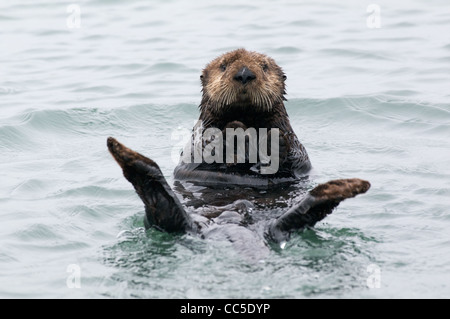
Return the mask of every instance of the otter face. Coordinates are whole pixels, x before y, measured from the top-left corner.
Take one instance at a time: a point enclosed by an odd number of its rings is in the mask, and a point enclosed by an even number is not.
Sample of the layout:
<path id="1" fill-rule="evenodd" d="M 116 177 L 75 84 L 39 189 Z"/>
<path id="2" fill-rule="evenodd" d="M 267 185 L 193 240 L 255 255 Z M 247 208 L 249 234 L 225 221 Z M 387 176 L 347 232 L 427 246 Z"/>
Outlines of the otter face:
<path id="1" fill-rule="evenodd" d="M 203 88 L 203 98 L 202 105 L 208 105 L 211 110 L 219 114 L 230 106 L 243 107 L 247 108 L 251 107 L 253 111 L 257 111 L 270 112 L 274 105 L 281 103 L 285 100 L 285 83 L 286 77 L 282 69 L 278 66 L 274 60 L 266 55 L 241 49 L 224 54 L 213 61 L 205 68 L 201 77 Z"/>

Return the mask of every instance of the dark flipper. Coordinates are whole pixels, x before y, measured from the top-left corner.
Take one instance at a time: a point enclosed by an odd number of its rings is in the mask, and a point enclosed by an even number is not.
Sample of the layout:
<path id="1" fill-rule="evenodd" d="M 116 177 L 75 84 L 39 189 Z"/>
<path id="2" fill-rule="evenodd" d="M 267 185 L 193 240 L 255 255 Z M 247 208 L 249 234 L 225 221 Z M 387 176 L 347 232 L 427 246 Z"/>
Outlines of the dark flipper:
<path id="1" fill-rule="evenodd" d="M 367 192 L 371 186 L 369 182 L 358 179 L 349 179 L 345 180 L 332 181 L 317 187 L 308 193 L 301 203 L 291 209 L 270 225 L 269 232 L 270 237 L 277 242 L 281 242 L 289 239 L 290 233 L 297 230 L 300 230 L 306 227 L 312 227 L 318 222 L 322 220 L 328 215 L 332 213 L 333 209 L 337 207 L 339 203 L 345 200 Z"/>
<path id="2" fill-rule="evenodd" d="M 153 161 L 129 149 L 113 138 L 109 138 L 107 143 L 109 150 L 115 159 L 122 168 L 125 177 L 134 187 L 145 205 L 146 211 L 145 225 L 147 228 L 154 227 L 167 232 L 185 232 L 192 229 L 193 224 L 191 219 L 182 206 L 165 179 L 158 165 Z"/>

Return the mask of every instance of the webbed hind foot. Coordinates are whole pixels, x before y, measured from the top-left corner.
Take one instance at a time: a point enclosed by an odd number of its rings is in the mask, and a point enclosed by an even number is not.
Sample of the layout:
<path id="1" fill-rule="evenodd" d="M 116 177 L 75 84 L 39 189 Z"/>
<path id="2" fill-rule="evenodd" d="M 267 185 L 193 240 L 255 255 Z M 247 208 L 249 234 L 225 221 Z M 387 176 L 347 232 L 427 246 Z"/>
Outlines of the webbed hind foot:
<path id="1" fill-rule="evenodd" d="M 346 199 L 355 197 L 360 194 L 366 193 L 371 187 L 369 182 L 359 179 L 348 179 L 344 180 L 331 181 L 325 184 L 320 185 L 309 192 L 301 202 L 301 203 L 291 209 L 272 223 L 269 227 L 269 236 L 278 243 L 289 239 L 290 234 L 294 231 L 300 230 L 306 227 L 312 227 L 318 222 L 322 220 L 334 210 L 340 203 Z"/>
<path id="2" fill-rule="evenodd" d="M 113 138 L 109 138 L 107 144 L 110 152 L 122 169 L 125 177 L 133 186 L 145 205 L 146 211 L 145 224 L 146 228 L 154 227 L 167 232 L 185 232 L 192 229 L 192 220 L 186 212 L 168 184 L 159 167 L 154 161 L 126 147 Z"/>

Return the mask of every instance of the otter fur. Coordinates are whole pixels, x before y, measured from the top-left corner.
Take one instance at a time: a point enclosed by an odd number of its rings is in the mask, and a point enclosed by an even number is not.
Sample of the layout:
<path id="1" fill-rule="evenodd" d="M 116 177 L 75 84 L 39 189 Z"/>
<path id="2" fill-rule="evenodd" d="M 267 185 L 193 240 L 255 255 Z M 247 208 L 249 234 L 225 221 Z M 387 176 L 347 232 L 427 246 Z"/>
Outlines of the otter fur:
<path id="1" fill-rule="evenodd" d="M 346 179 L 328 182 L 308 191 L 303 182 L 312 167 L 307 152 L 292 129 L 284 103 L 286 93 L 285 74 L 272 58 L 262 54 L 239 49 L 220 56 L 207 65 L 201 76 L 202 94 L 199 122 L 192 132 L 204 133 L 210 128 L 225 136 L 230 133 L 229 129 L 247 131 L 252 128 L 257 132 L 267 128 L 268 139 L 258 139 L 258 148 L 262 142 L 277 143 L 276 155 L 280 162 L 276 171 L 270 174 L 263 174 L 263 169 L 267 164 L 259 154 L 250 161 L 249 149 L 245 148 L 245 155 L 240 158 L 237 153 L 230 157 L 232 161 L 211 162 L 203 160 L 195 162 L 191 153 L 196 147 L 203 151 L 213 142 L 214 138 L 196 140 L 194 136 L 185 149 L 181 160 L 174 173 L 178 197 L 168 184 L 157 164 L 150 159 L 126 147 L 113 138 L 108 139 L 108 149 L 122 168 L 125 178 L 132 184 L 145 205 L 146 212 L 145 223 L 146 228 L 154 227 L 162 231 L 173 233 L 188 233 L 221 240 L 228 240 L 244 255 L 252 259 L 264 258 L 269 251 L 268 242 L 286 242 L 293 233 L 308 227 L 312 227 L 327 216 L 344 200 L 368 192 L 371 183 L 360 179 Z M 281 191 L 286 198 L 288 188 L 293 185 L 302 190 L 296 204 L 283 210 L 274 204 Z M 228 148 L 230 141 L 225 138 L 216 147 L 238 152 L 236 148 Z M 188 188 L 195 184 L 197 194 L 200 186 L 202 196 L 196 196 Z M 274 212 L 266 213 L 272 207 Z M 247 138 L 245 146 L 250 145 Z"/>

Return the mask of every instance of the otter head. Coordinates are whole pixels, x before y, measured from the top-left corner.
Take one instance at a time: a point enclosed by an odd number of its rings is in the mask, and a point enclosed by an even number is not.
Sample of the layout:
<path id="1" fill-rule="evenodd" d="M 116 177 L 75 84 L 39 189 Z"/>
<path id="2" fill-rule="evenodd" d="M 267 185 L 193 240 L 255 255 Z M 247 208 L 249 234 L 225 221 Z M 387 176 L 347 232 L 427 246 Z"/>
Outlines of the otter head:
<path id="1" fill-rule="evenodd" d="M 285 83 L 286 77 L 283 71 L 276 63 L 273 59 L 263 54 L 252 52 L 243 49 L 239 49 L 234 51 L 224 54 L 213 61 L 205 68 L 201 77 L 203 92 L 202 106 L 207 107 L 212 112 L 219 114 L 227 110 L 239 108 L 250 108 L 254 111 L 269 112 L 272 110 L 274 105 L 283 103 L 285 93 Z"/>

